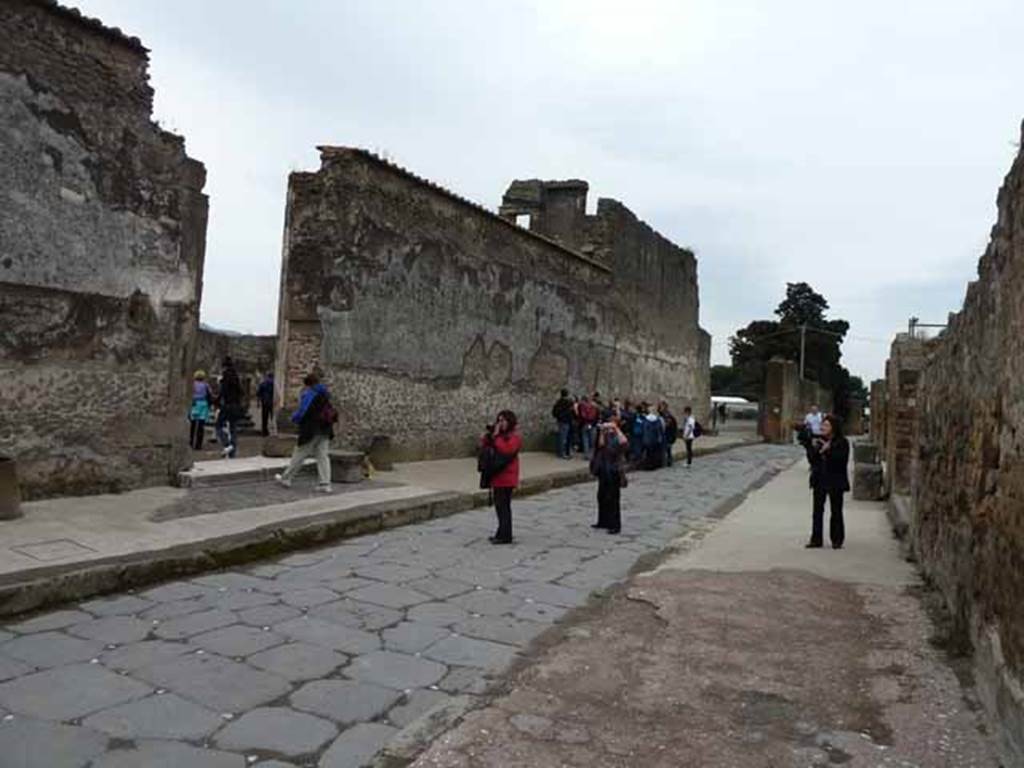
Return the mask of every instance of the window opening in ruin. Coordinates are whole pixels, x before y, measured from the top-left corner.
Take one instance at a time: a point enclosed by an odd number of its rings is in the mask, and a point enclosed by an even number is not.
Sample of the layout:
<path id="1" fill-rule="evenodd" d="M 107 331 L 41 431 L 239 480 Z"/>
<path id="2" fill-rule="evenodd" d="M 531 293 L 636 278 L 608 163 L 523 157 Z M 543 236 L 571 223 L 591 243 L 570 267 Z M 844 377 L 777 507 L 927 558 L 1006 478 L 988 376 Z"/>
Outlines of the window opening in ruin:
<path id="1" fill-rule="evenodd" d="M 531 224 L 531 214 L 516 214 L 515 221 L 517 225 L 527 229 L 529 229 Z"/>

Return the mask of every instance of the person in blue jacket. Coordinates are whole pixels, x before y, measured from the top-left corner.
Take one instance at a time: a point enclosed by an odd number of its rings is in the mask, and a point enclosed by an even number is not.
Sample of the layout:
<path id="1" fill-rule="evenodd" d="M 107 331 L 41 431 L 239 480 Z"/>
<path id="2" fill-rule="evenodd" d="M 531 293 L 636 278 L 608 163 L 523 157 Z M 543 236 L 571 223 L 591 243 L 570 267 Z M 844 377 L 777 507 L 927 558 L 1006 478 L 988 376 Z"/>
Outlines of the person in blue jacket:
<path id="1" fill-rule="evenodd" d="M 275 476 L 275 480 L 284 487 L 290 487 L 293 477 L 307 458 L 315 458 L 318 476 L 317 492 L 331 493 L 331 467 L 329 453 L 330 442 L 334 437 L 334 426 L 337 422 L 337 412 L 332 404 L 329 391 L 320 381 L 315 371 L 304 378 L 304 388 L 300 396 L 299 406 L 290 419 L 299 429 L 298 440 L 289 465 L 283 472 Z"/>

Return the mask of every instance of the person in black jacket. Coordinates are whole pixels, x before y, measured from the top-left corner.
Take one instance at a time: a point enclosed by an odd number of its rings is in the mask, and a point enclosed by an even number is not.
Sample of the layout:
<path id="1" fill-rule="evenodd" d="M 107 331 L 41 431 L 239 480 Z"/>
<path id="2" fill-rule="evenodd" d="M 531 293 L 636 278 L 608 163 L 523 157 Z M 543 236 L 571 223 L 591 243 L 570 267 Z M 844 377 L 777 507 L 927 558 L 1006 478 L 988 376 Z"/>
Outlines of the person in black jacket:
<path id="1" fill-rule="evenodd" d="M 819 548 L 823 546 L 823 519 L 826 498 L 830 506 L 830 539 L 834 549 L 842 549 L 845 537 L 845 528 L 843 516 L 843 495 L 851 489 L 847 470 L 850 451 L 849 441 L 843 436 L 840 421 L 831 414 L 822 419 L 821 436 L 809 436 L 803 441 L 811 467 L 810 484 L 813 494 L 812 533 L 806 548 Z"/>

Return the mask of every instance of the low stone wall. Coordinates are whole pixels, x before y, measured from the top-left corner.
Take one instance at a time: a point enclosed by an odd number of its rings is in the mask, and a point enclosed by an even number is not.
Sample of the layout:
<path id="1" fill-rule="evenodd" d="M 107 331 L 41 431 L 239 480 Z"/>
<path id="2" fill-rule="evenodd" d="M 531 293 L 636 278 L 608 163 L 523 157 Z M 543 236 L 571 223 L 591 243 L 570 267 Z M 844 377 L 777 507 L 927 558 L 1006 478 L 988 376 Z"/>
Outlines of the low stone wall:
<path id="1" fill-rule="evenodd" d="M 1024 588 L 1024 242 L 1024 153 L 1018 155 L 998 196 L 998 217 L 988 248 L 978 264 L 978 280 L 969 286 L 961 312 L 950 317 L 949 327 L 924 360 L 918 392 L 917 451 L 913 488 L 913 533 L 920 564 L 945 595 L 960 636 L 974 644 L 979 687 L 989 707 L 1002 723 L 1007 765 L 1024 765 L 1024 610 L 1020 604 Z"/>

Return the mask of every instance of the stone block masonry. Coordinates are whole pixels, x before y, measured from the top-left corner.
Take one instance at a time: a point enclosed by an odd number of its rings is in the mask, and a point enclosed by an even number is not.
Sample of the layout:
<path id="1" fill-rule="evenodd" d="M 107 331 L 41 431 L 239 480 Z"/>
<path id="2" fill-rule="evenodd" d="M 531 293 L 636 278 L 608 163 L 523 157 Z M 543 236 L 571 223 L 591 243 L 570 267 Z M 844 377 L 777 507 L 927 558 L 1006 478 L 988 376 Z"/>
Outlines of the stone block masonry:
<path id="1" fill-rule="evenodd" d="M 319 366 L 334 391 L 341 416 L 343 441 L 364 450 L 375 435 L 390 436 L 396 460 L 466 455 L 474 450 L 476 437 L 502 407 L 518 413 L 528 448 L 539 447 L 553 428 L 550 409 L 560 389 L 667 400 L 678 410 L 690 403 L 701 418 L 709 405 L 709 335 L 699 327 L 696 261 L 692 253 L 669 242 L 614 200 L 599 200 L 596 216 L 585 214 L 586 183 L 515 182 L 506 198 L 505 219 L 361 150 L 322 146 L 320 171 L 290 175 L 283 251 L 277 378 L 288 410 L 294 405 L 304 372 Z M 536 192 L 530 230 L 514 224 L 523 186 Z M 557 187 L 552 210 L 545 210 L 545 188 Z"/>
<path id="2" fill-rule="evenodd" d="M 207 212 L 204 166 L 186 156 L 183 140 L 152 123 L 147 51 L 139 41 L 46 0 L 0 0 L 0 244 L 0 453 L 17 458 L 23 493 L 30 498 L 65 493 L 91 493 L 164 483 L 188 462 L 186 417 L 200 298 Z"/>
<path id="3" fill-rule="evenodd" d="M 998 217 L 987 248 L 978 265 L 978 279 L 968 287 L 962 311 L 950 317 L 948 328 L 924 359 L 917 394 L 916 466 L 913 487 L 913 525 L 917 554 L 924 569 L 944 593 L 961 639 L 973 642 L 980 689 L 985 693 L 988 705 L 1002 723 L 1007 765 L 1024 765 L 1024 610 L 1020 607 L 1024 586 L 1024 313 L 1024 151 L 1015 160 L 998 196 Z"/>

